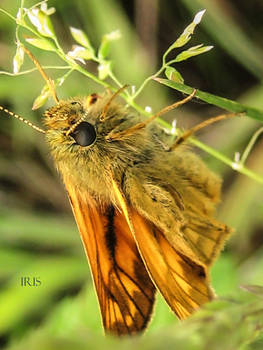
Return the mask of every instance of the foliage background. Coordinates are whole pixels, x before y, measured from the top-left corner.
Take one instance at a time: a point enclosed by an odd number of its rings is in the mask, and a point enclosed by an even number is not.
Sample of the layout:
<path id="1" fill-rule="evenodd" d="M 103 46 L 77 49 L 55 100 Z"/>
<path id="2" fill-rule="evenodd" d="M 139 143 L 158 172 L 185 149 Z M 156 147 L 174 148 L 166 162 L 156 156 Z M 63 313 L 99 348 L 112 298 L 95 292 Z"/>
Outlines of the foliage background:
<path id="1" fill-rule="evenodd" d="M 125 342 L 102 338 L 100 320 L 87 263 L 63 187 L 54 169 L 42 136 L 18 122 L 2 115 L 0 126 L 0 344 L 11 349 L 36 348 L 78 348 L 127 347 L 161 348 L 163 338 L 171 348 L 179 341 L 173 338 L 175 331 L 185 345 L 177 348 L 202 349 L 202 339 L 199 347 L 187 347 L 186 327 L 193 336 L 197 334 L 191 323 L 180 326 L 163 301 L 159 297 L 153 321 L 145 337 Z M 263 6 L 261 1 L 191 0 L 168 1 L 148 0 L 97 0 L 49 1 L 49 6 L 56 6 L 57 13 L 51 17 L 63 47 L 70 49 L 73 41 L 68 28 L 72 26 L 83 29 L 96 47 L 103 34 L 119 28 L 122 33 L 122 39 L 112 45 L 111 52 L 116 74 L 125 83 L 137 85 L 156 70 L 163 53 L 189 23 L 198 10 L 206 8 L 207 12 L 192 41 L 216 46 L 210 52 L 177 65 L 187 84 L 212 93 L 263 109 L 263 88 L 261 83 L 263 75 L 263 24 L 262 20 Z M 224 180 L 222 201 L 218 214 L 221 220 L 235 228 L 236 232 L 212 270 L 212 283 L 218 295 L 227 299 L 229 304 L 218 307 L 230 329 L 234 329 L 237 335 L 245 334 L 251 325 L 244 329 L 235 323 L 246 307 L 235 308 L 236 298 L 245 303 L 251 299 L 248 292 L 240 292 L 239 285 L 244 284 L 262 284 L 263 258 L 262 185 L 237 173 L 217 160 L 197 150 L 212 169 L 221 174 Z M 30 75 L 16 77 L 0 76 L 0 104 L 40 125 L 42 111 L 31 112 L 32 102 L 42 89 L 43 83 L 38 72 Z M 260 123 L 248 118 L 237 119 L 211 126 L 202 132 L 200 139 L 232 158 L 236 151 L 242 152 Z M 193 102 L 166 116 L 167 120 L 177 119 L 179 125 L 186 128 L 220 112 L 217 108 L 201 103 Z M 12 71 L 12 61 L 15 51 L 14 39 L 15 25 L 9 18 L 0 13 L 0 70 Z M 141 106 L 150 105 L 155 111 L 183 96 L 153 81 L 138 100 Z M 75 72 L 58 92 L 60 97 L 88 94 L 103 89 Z M 261 136 L 257 142 L 248 160 L 248 166 L 256 172 L 263 174 L 263 141 Z M 42 283 L 41 287 L 22 288 L 19 281 L 22 276 L 40 277 Z M 32 48 L 42 64 L 58 63 L 55 55 Z M 16 16 L 18 2 L 0 0 L 0 6 Z M 263 349 L 262 341 L 258 339 L 251 345 L 246 345 L 246 349 Z M 226 349 L 235 349 L 235 339 L 225 336 Z M 216 349 L 219 340 L 217 330 L 210 344 L 212 349 Z M 96 66 L 92 63 L 87 69 L 96 72 Z M 27 0 L 27 8 L 36 2 Z M 200 324 L 207 326 L 207 322 L 200 318 Z M 57 73 L 47 72 L 54 78 Z M 31 67 L 31 62 L 27 61 L 26 66 Z"/>

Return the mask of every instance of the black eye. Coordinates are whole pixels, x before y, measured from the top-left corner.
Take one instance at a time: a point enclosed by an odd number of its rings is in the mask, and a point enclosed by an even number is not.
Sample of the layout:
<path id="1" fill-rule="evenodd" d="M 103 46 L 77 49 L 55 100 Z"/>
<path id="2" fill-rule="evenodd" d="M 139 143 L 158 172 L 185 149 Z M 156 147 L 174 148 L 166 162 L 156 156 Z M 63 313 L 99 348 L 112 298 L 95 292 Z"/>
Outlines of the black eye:
<path id="1" fill-rule="evenodd" d="M 76 128 L 70 135 L 70 136 L 74 138 L 75 142 L 79 145 L 84 147 L 93 144 L 96 139 L 96 133 L 95 129 L 93 125 L 87 122 L 81 122 Z"/>

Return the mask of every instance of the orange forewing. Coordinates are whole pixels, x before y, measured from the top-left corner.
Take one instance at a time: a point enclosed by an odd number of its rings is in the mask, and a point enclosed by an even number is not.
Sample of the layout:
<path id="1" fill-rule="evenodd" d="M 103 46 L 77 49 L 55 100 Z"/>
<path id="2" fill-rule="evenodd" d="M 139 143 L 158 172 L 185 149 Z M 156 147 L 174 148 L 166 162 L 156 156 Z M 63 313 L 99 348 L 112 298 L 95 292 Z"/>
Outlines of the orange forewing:
<path id="1" fill-rule="evenodd" d="M 200 263 L 200 265 L 190 259 L 181 252 L 177 251 L 167 240 L 163 234 L 155 226 L 140 215 L 135 209 L 127 207 L 124 197 L 116 184 L 113 180 L 113 186 L 121 208 L 124 214 L 136 241 L 140 252 L 148 271 L 156 285 L 171 308 L 178 316 L 179 318 L 184 319 L 205 303 L 213 298 L 213 293 L 209 286 L 209 284 L 206 267 Z"/>
<path id="2" fill-rule="evenodd" d="M 69 182 L 65 184 L 68 192 L 74 214 L 89 261 L 100 306 L 104 328 L 109 331 L 118 335 L 129 334 L 133 334 L 139 332 L 145 328 L 150 318 L 154 301 L 155 288 L 145 268 L 139 253 L 125 217 L 111 205 L 107 206 L 98 206 L 94 200 L 88 193 L 80 196 Z"/>

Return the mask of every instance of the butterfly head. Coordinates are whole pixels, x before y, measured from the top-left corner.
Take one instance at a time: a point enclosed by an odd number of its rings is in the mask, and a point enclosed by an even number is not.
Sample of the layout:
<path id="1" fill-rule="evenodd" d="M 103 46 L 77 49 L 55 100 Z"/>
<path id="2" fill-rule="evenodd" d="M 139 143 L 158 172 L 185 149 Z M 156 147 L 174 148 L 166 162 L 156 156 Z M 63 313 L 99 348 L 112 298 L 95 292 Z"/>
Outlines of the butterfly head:
<path id="1" fill-rule="evenodd" d="M 79 160 L 83 157 L 85 161 L 90 160 L 95 161 L 94 157 L 100 158 L 107 156 L 108 158 L 117 154 L 121 156 L 126 146 L 127 141 L 121 142 L 108 140 L 108 136 L 113 132 L 125 129 L 138 117 L 131 116 L 122 105 L 113 101 L 109 105 L 109 97 L 107 94 L 100 96 L 96 94 L 89 95 L 91 96 L 80 98 L 73 98 L 65 101 L 61 100 L 58 104 L 52 107 L 44 113 L 44 123 L 46 127 L 46 137 L 51 149 L 53 156 L 58 160 L 74 159 Z"/>
<path id="2" fill-rule="evenodd" d="M 61 101 L 56 105 L 48 110 L 44 113 L 45 123 L 47 127 L 47 134 L 49 141 L 56 140 L 63 145 L 64 144 L 83 147 L 91 146 L 96 140 L 96 135 L 97 135 L 94 117 L 91 111 L 98 98 L 94 93 L 86 98 L 76 98 L 65 101 Z"/>

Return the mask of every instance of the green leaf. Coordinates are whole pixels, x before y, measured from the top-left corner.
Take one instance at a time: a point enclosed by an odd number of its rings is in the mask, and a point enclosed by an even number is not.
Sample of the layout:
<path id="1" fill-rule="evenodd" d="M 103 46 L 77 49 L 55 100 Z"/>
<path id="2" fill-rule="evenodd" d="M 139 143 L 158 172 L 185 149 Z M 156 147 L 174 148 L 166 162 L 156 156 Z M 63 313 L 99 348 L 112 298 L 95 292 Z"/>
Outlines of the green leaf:
<path id="1" fill-rule="evenodd" d="M 98 58 L 101 60 L 105 59 L 108 55 L 109 51 L 109 42 L 105 40 L 103 40 L 99 48 L 98 53 Z"/>
<path id="2" fill-rule="evenodd" d="M 194 32 L 196 25 L 198 25 L 200 23 L 203 16 L 205 12 L 205 10 L 201 10 L 203 11 L 199 11 L 195 16 L 193 22 L 190 23 L 185 29 L 178 39 L 171 45 L 167 51 L 171 51 L 173 49 L 181 47 L 185 45 L 191 38 L 191 37 Z"/>
<path id="3" fill-rule="evenodd" d="M 196 90 L 195 96 L 203 101 L 234 113 L 243 113 L 252 118 L 263 122 L 263 111 L 255 108 L 246 106 L 237 102 L 199 90 Z M 187 94 L 191 94 L 193 91 L 193 87 L 173 81 L 159 78 L 155 78 L 154 80 L 175 90 L 180 91 Z"/>
<path id="4" fill-rule="evenodd" d="M 94 54 L 91 50 L 79 45 L 74 45 L 72 50 L 68 52 L 67 56 L 68 55 L 71 58 L 78 60 L 84 64 L 85 64 L 85 61 L 83 60 L 90 60 L 94 58 Z"/>
<path id="5" fill-rule="evenodd" d="M 48 86 L 49 85 L 45 85 L 41 91 L 40 95 L 34 100 L 32 110 L 35 110 L 39 108 L 45 104 L 47 100 L 50 96 L 51 95 L 50 90 Z"/>
<path id="6" fill-rule="evenodd" d="M 26 41 L 32 45 L 38 48 L 49 51 L 56 51 L 56 49 L 55 45 L 51 41 L 44 38 L 26 38 Z"/>
<path id="7" fill-rule="evenodd" d="M 174 62 L 179 62 L 185 60 L 186 60 L 191 57 L 196 56 L 211 50 L 214 47 L 212 46 L 203 46 L 203 44 L 202 44 L 189 48 L 189 49 L 184 51 L 177 55 Z"/>
<path id="8" fill-rule="evenodd" d="M 175 68 L 171 67 L 167 67 L 165 71 L 165 74 L 168 79 L 174 81 L 181 83 L 185 82 L 184 81 L 183 77 L 182 76 Z"/>
<path id="9" fill-rule="evenodd" d="M 98 58 L 101 60 L 105 59 L 108 56 L 110 44 L 111 41 L 118 40 L 121 36 L 119 29 L 114 31 L 109 33 L 103 36 L 101 44 L 98 51 Z"/>
<path id="10" fill-rule="evenodd" d="M 104 38 L 108 40 L 109 41 L 113 41 L 117 40 L 121 38 L 121 35 L 120 30 L 116 29 L 118 30 L 115 30 L 111 32 L 104 35 Z"/>
<path id="11" fill-rule="evenodd" d="M 27 12 L 28 17 L 31 22 L 37 29 L 40 34 L 44 36 L 50 37 L 54 37 L 55 35 L 54 31 L 53 26 L 49 17 L 42 11 L 38 8 L 33 8 Z"/>
<path id="12" fill-rule="evenodd" d="M 24 61 L 24 52 L 23 48 L 20 43 L 18 43 L 17 48 L 15 55 L 13 59 L 13 71 L 16 75 L 19 72 L 22 65 Z"/>
<path id="13" fill-rule="evenodd" d="M 19 25 L 25 25 L 25 21 L 23 16 L 23 12 L 22 8 L 19 8 L 17 14 L 16 19 L 16 23 Z"/>
<path id="14" fill-rule="evenodd" d="M 85 47 L 85 48 L 92 49 L 90 42 L 87 36 L 82 30 L 72 27 L 70 27 L 70 31 L 73 37 L 77 43 Z"/>
<path id="15" fill-rule="evenodd" d="M 56 9 L 54 7 L 48 8 L 47 2 L 42 2 L 40 6 L 42 12 L 43 12 L 48 16 L 53 15 L 51 14 L 55 13 Z"/>
<path id="16" fill-rule="evenodd" d="M 108 76 L 111 70 L 111 67 L 112 65 L 110 61 L 104 61 L 103 63 L 98 66 L 99 79 L 102 80 L 106 79 Z"/>

